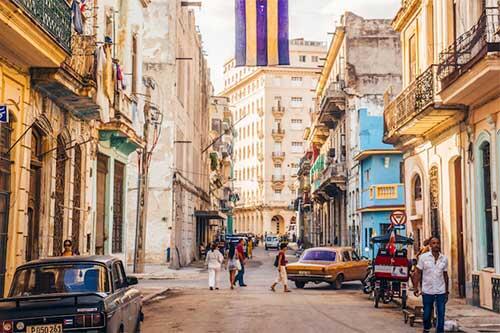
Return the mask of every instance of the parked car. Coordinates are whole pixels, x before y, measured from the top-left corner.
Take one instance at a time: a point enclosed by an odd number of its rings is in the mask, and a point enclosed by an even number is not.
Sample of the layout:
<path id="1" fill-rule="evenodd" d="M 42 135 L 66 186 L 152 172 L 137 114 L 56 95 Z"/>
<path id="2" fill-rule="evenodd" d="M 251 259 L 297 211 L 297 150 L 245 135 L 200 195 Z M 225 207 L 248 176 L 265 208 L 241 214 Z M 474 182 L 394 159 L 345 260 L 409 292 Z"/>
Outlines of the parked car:
<path id="1" fill-rule="evenodd" d="M 265 239 L 265 250 L 274 249 L 279 249 L 280 240 L 279 240 L 278 236 L 271 235 L 267 235 Z"/>
<path id="2" fill-rule="evenodd" d="M 324 282 L 330 283 L 336 289 L 340 289 L 343 282 L 357 280 L 362 281 L 366 278 L 368 269 L 369 260 L 361 259 L 353 249 L 348 247 L 319 247 L 305 250 L 297 263 L 288 264 L 286 268 L 289 280 L 294 281 L 297 288 L 303 288 L 309 282 L 319 283 Z"/>
<path id="3" fill-rule="evenodd" d="M 109 332 L 113 333 L 124 332 L 139 332 L 143 318 L 142 309 L 142 294 L 132 286 L 138 283 L 137 277 L 126 276 L 121 260 L 108 256 L 76 256 L 74 257 L 57 257 L 33 261 L 18 267 L 15 273 L 9 293 L 7 298 L 0 298 L 0 332 L 15 333 L 19 332 L 34 333 L 93 332 Z"/>

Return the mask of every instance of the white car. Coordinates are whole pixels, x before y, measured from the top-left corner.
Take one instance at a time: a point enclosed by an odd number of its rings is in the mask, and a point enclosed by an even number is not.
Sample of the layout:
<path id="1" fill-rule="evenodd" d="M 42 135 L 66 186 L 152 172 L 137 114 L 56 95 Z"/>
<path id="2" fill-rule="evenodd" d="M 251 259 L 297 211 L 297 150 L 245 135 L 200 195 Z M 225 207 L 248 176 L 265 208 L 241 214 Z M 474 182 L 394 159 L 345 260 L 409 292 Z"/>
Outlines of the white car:
<path id="1" fill-rule="evenodd" d="M 279 246 L 280 242 L 278 237 L 273 235 L 267 235 L 265 239 L 265 250 L 269 250 L 271 248 L 275 249 L 279 249 Z"/>

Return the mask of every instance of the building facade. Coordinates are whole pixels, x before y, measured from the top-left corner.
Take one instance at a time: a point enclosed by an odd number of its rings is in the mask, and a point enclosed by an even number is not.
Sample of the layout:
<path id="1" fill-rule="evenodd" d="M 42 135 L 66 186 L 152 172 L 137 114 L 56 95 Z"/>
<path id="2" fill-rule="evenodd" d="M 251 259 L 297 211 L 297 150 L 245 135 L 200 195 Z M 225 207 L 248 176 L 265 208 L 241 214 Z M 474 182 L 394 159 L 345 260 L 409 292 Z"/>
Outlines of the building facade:
<path id="1" fill-rule="evenodd" d="M 37 258 L 62 254 L 63 240 L 72 239 L 73 251 L 82 254 L 98 253 L 96 246 L 100 239 L 109 243 L 116 242 L 116 235 L 113 231 L 119 221 L 110 219 L 107 227 L 97 230 L 96 204 L 97 200 L 96 175 L 97 158 L 101 151 L 102 133 L 109 131 L 114 132 L 123 122 L 120 115 L 130 112 L 114 97 L 125 92 L 117 75 L 125 53 L 113 52 L 124 44 L 104 37 L 114 35 L 119 24 L 105 19 L 107 13 L 114 13 L 105 2 L 98 8 L 92 0 L 73 14 L 67 2 L 40 1 L 35 4 L 29 1 L 5 1 L 0 4 L 1 37 L 0 66 L 0 105 L 5 106 L 10 116 L 7 122 L 1 123 L 2 145 L 2 220 L 0 224 L 0 295 L 8 287 L 15 269 L 18 265 Z M 119 142 L 131 141 L 134 147 L 140 147 L 141 141 L 134 129 L 120 133 Z M 146 5 L 138 0 L 136 10 L 142 11 Z M 125 31 L 121 36 L 128 37 L 131 31 Z M 126 20 L 123 13 L 115 18 Z M 82 20 L 71 20 L 75 14 Z M 125 157 L 122 164 L 128 163 Z"/>
<path id="2" fill-rule="evenodd" d="M 498 142 L 499 126 L 499 59 L 500 43 L 498 16 L 500 7 L 497 1 L 478 1 L 408 1 L 404 1 L 393 22 L 394 28 L 400 33 L 403 50 L 403 91 L 397 94 L 393 91 L 391 101 L 385 105 L 385 141 L 396 145 L 404 151 L 406 194 L 406 209 L 410 214 L 412 232 L 416 235 L 421 235 L 420 241 L 430 235 L 441 237 L 443 252 L 450 257 L 452 292 L 459 297 L 466 297 L 477 305 L 500 311 L 493 299 L 492 285 L 499 283 L 500 255 L 498 220 L 499 162 Z"/>
<path id="3" fill-rule="evenodd" d="M 300 39 L 290 40 L 290 48 L 291 66 L 284 66 L 257 68 L 235 67 L 234 59 L 229 60 L 224 67 L 225 88 L 222 95 L 229 98 L 232 109 L 236 135 L 234 147 L 234 166 L 235 192 L 240 198 L 234 210 L 234 232 L 252 232 L 258 234 L 286 234 L 290 224 L 295 224 L 296 219 L 292 204 L 295 197 L 295 178 L 300 158 L 303 154 L 305 145 L 303 137 L 303 129 L 309 125 L 311 111 L 314 105 L 314 95 L 312 91 L 317 83 L 317 68 L 326 51 L 323 43 Z"/>
<path id="4" fill-rule="evenodd" d="M 310 188 L 312 204 L 310 224 L 310 240 L 313 245 L 341 245 L 361 247 L 361 234 L 363 230 L 362 211 L 391 209 L 387 206 L 383 209 L 373 202 L 366 202 L 366 206 L 362 206 L 363 191 L 369 192 L 369 188 L 380 184 L 384 179 L 362 179 L 362 172 L 366 173 L 369 164 L 379 160 L 378 154 L 393 155 L 392 148 L 381 144 L 381 122 L 373 119 L 382 119 L 383 105 L 383 93 L 388 85 L 399 87 L 401 83 L 399 56 L 400 48 L 398 36 L 391 27 L 389 20 L 365 19 L 347 11 L 342 17 L 340 25 L 336 28 L 316 90 L 316 108 L 313 114 L 312 126 L 306 130 L 309 150 L 310 172 Z M 377 217 L 377 222 L 367 222 L 367 228 L 379 228 L 382 218 Z M 397 160 L 392 160 L 390 167 L 392 171 Z M 366 220 L 372 220 L 373 216 L 365 214 Z"/>
<path id="5" fill-rule="evenodd" d="M 149 92 L 151 105 L 158 109 L 162 118 L 158 127 L 149 139 L 152 144 L 147 189 L 146 222 L 142 240 L 136 240 L 136 223 L 130 223 L 127 227 L 127 262 L 131 264 L 134 257 L 134 244 L 138 241 L 143 242 L 144 264 L 169 264 L 174 268 L 185 266 L 198 257 L 201 233 L 208 225 L 211 217 L 206 214 L 210 209 L 209 178 L 209 100 L 213 90 L 209 78 L 209 72 L 203 51 L 201 36 L 196 26 L 195 15 L 188 2 L 173 0 L 157 0 L 151 2 L 146 13 L 142 48 L 143 58 L 143 75 L 150 84 Z M 136 221 L 137 211 L 132 205 L 137 202 L 138 177 L 137 164 L 135 168 L 129 172 L 128 181 L 129 221 Z M 134 155 L 131 161 L 137 161 L 138 156 Z"/>

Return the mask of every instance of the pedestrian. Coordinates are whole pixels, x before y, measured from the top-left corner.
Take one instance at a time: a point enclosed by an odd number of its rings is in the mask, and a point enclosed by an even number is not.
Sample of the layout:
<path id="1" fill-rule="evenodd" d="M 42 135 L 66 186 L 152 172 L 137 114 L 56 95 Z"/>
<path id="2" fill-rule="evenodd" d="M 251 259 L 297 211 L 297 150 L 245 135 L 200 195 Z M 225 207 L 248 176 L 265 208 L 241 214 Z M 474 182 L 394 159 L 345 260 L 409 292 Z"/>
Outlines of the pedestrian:
<path id="1" fill-rule="evenodd" d="M 63 242 L 64 252 L 63 250 L 62 256 L 67 257 L 67 256 L 71 256 L 75 255 L 72 248 L 72 241 L 68 239 L 67 239 Z"/>
<path id="2" fill-rule="evenodd" d="M 253 242 L 252 238 L 250 238 L 248 239 L 247 248 L 247 255 L 250 260 L 252 258 L 253 246 L 254 245 Z"/>
<path id="3" fill-rule="evenodd" d="M 448 267 L 448 258 L 441 253 L 440 240 L 436 237 L 432 237 L 429 243 L 430 251 L 421 254 L 418 260 L 415 277 L 416 282 L 414 294 L 417 296 L 421 294 L 424 308 L 424 332 L 430 332 L 432 325 L 432 315 L 434 311 L 434 303 L 436 307 L 437 319 L 436 333 L 444 332 L 445 310 L 445 306 L 448 300 L 449 292 L 449 280 L 447 271 Z"/>
<path id="4" fill-rule="evenodd" d="M 216 243 L 214 242 L 206 255 L 206 263 L 208 267 L 209 279 L 208 278 L 209 289 L 213 291 L 214 287 L 217 291 L 219 288 L 219 277 L 223 262 L 224 262 L 224 257 L 218 248 Z"/>
<path id="5" fill-rule="evenodd" d="M 247 286 L 244 282 L 245 264 L 246 262 L 244 244 L 244 240 L 240 239 L 236 248 L 236 254 L 241 266 L 241 268 L 238 272 L 237 276 L 236 277 L 236 281 L 238 281 L 240 287 L 245 287 Z"/>
<path id="6" fill-rule="evenodd" d="M 277 284 L 281 283 L 284 287 L 284 292 L 290 292 L 289 288 L 288 287 L 288 281 L 286 269 L 287 260 L 286 259 L 286 252 L 287 244 L 285 243 L 281 243 L 280 246 L 280 250 L 276 258 L 275 265 L 277 268 L 277 277 L 275 281 L 271 287 L 270 286 L 271 291 L 276 292 L 275 288 Z"/>
<path id="7" fill-rule="evenodd" d="M 228 253 L 228 257 L 227 268 L 229 272 L 229 276 L 231 289 L 234 289 L 235 280 L 237 271 L 238 271 L 238 259 L 236 254 L 236 250 L 234 244 L 231 243 L 229 249 Z"/>

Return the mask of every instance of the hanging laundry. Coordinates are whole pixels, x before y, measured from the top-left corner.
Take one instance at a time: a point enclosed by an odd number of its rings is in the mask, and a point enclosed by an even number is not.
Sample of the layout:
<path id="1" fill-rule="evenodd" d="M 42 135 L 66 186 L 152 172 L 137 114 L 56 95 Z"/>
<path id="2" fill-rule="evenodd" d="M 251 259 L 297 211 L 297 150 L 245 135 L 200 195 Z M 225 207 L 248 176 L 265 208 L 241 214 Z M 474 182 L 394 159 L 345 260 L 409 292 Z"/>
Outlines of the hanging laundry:
<path id="1" fill-rule="evenodd" d="M 88 1 L 84 0 L 81 0 L 80 3 L 80 9 L 81 13 L 84 13 L 85 12 L 87 3 L 86 2 Z"/>
<path id="2" fill-rule="evenodd" d="M 119 63 L 117 63 L 116 66 L 116 73 L 118 88 L 120 88 L 123 90 L 127 89 L 126 88 L 126 84 L 125 77 L 123 74 L 123 70 Z"/>
<path id="3" fill-rule="evenodd" d="M 73 0 L 72 5 L 72 11 L 73 23 L 75 31 L 79 34 L 83 34 L 83 27 L 82 12 L 81 12 L 79 4 L 77 0 Z"/>
<path id="4" fill-rule="evenodd" d="M 107 96 L 111 105 L 115 104 L 114 103 L 114 96 L 113 73 L 113 61 L 111 51 L 111 45 L 107 44 L 104 47 L 105 56 L 105 60 L 103 74 L 103 82 L 105 95 Z"/>
<path id="5" fill-rule="evenodd" d="M 95 74 L 97 86 L 97 90 L 96 95 L 97 104 L 99 104 L 101 113 L 100 114 L 102 122 L 106 123 L 110 121 L 110 103 L 108 99 L 105 95 L 104 88 L 104 82 L 103 77 L 106 60 L 106 55 L 102 46 L 97 46 L 95 53 Z"/>

